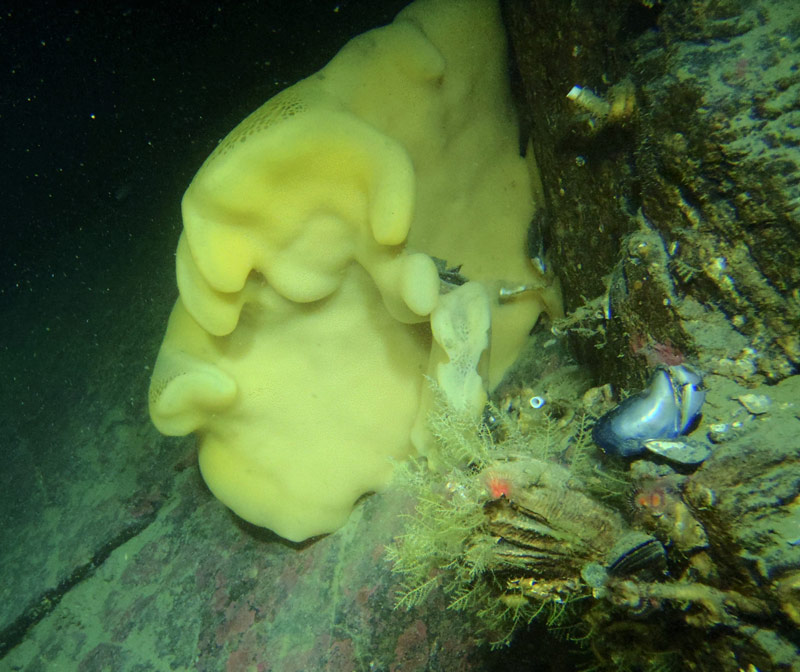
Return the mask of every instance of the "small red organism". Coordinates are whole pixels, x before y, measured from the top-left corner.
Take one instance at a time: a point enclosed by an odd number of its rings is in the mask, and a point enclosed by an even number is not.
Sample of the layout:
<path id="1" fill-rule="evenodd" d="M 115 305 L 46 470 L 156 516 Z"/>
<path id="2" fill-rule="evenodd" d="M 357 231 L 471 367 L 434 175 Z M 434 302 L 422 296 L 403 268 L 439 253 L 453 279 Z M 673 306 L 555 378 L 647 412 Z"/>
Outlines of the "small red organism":
<path id="1" fill-rule="evenodd" d="M 654 367 L 659 365 L 674 366 L 681 364 L 685 362 L 685 355 L 679 350 L 668 340 L 662 343 L 655 341 L 652 337 L 639 333 L 631 335 L 630 342 L 630 346 L 631 352 L 635 355 L 643 356 L 646 360 L 649 366 Z"/>
<path id="2" fill-rule="evenodd" d="M 629 346 L 632 354 L 637 355 L 645 348 L 647 344 L 648 338 L 644 333 L 636 331 L 630 335 Z"/>
<path id="3" fill-rule="evenodd" d="M 655 511 L 660 509 L 663 505 L 664 499 L 664 494 L 658 490 L 637 492 L 635 502 L 637 506 Z"/>
<path id="4" fill-rule="evenodd" d="M 677 349 L 670 341 L 663 343 L 653 343 L 652 350 L 649 359 L 656 364 L 661 364 L 669 366 L 676 366 L 685 362 L 685 355 Z"/>
<path id="5" fill-rule="evenodd" d="M 493 472 L 489 472 L 486 477 L 486 486 L 492 499 L 495 500 L 504 497 L 507 499 L 511 499 L 512 483 L 509 478 Z"/>
<path id="6" fill-rule="evenodd" d="M 663 516 L 669 506 L 670 488 L 665 484 L 655 480 L 649 480 L 641 484 L 634 493 L 632 502 L 635 509 L 639 512 L 655 518 Z"/>

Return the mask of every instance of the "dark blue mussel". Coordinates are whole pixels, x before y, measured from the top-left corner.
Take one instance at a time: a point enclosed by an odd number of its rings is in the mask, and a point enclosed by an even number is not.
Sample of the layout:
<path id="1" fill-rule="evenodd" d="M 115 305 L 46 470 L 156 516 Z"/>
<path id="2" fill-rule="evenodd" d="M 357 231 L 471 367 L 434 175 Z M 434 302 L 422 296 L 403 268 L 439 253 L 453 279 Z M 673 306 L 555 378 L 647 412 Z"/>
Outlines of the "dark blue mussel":
<path id="1" fill-rule="evenodd" d="M 626 399 L 599 419 L 593 429 L 592 438 L 607 454 L 624 457 L 633 457 L 649 451 L 674 462 L 685 464 L 698 464 L 707 458 L 710 453 L 708 445 L 703 442 L 681 438 L 693 428 L 701 414 L 701 409 L 705 399 L 702 377 L 695 369 L 687 365 L 659 366 L 654 372 L 645 390 Z"/>

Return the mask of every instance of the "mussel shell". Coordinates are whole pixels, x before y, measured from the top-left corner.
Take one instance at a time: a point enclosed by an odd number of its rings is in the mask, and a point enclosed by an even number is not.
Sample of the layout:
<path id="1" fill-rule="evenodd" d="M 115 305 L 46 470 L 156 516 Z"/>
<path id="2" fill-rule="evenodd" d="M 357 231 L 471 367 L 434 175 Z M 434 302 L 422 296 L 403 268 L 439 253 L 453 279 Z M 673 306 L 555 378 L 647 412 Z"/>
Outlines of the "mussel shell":
<path id="1" fill-rule="evenodd" d="M 712 453 L 708 444 L 702 442 L 678 438 L 680 439 L 651 439 L 644 442 L 646 449 L 653 454 L 658 455 L 672 462 L 688 465 L 694 465 L 699 464 L 706 460 Z"/>
<path id="2" fill-rule="evenodd" d="M 696 369 L 687 365 L 678 365 L 667 368 L 674 390 L 676 401 L 680 408 L 681 419 L 680 424 L 680 434 L 687 434 L 692 430 L 701 414 L 701 409 L 705 399 L 705 390 L 702 377 Z M 657 437 L 661 438 L 671 438 L 669 437 Z"/>
<path id="3" fill-rule="evenodd" d="M 699 416 L 705 397 L 700 375 L 688 366 L 660 367 L 656 369 L 646 389 L 639 394 L 629 397 L 599 419 L 593 429 L 592 438 L 606 453 L 624 457 L 639 455 L 646 450 L 645 441 L 652 439 L 674 439 L 691 429 Z"/>
<path id="4" fill-rule="evenodd" d="M 609 552 L 606 559 L 606 569 L 609 576 L 617 577 L 636 576 L 649 579 L 656 579 L 666 571 L 666 552 L 661 542 L 649 535 L 639 532 L 633 531 L 624 535 Z"/>

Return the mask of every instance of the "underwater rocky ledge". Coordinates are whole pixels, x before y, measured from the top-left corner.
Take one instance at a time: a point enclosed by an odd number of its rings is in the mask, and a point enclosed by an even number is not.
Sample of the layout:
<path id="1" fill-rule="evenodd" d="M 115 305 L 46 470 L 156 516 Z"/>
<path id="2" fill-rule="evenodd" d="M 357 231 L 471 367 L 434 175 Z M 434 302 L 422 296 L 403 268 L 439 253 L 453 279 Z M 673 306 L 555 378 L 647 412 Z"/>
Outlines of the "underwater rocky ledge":
<path id="1" fill-rule="evenodd" d="M 792 2 L 681 1 L 607 3 L 509 0 L 503 4 L 517 62 L 520 113 L 540 122 L 529 127 L 548 203 L 536 240 L 563 284 L 567 317 L 540 325 L 514 369 L 493 396 L 494 408 L 461 445 L 465 429 L 451 418 L 439 430 L 457 456 L 446 477 L 411 471 L 407 477 L 424 503 L 400 490 L 365 498 L 342 530 L 309 543 L 291 544 L 235 518 L 204 490 L 190 441 L 168 442 L 150 427 L 143 404 L 128 404 L 128 389 L 113 399 L 128 411 L 102 420 L 108 390 L 94 390 L 91 444 L 76 420 L 70 441 L 93 449 L 57 465 L 83 490 L 43 492 L 37 470 L 18 483 L 32 508 L 57 501 L 61 510 L 89 510 L 68 550 L 53 540 L 61 515 L 36 518 L 49 559 L 41 575 L 15 577 L 16 599 L 7 602 L 2 637 L 3 665 L 16 669 L 378 670 L 762 670 L 800 670 L 800 512 L 798 332 L 798 257 L 797 164 L 798 22 Z M 702 419 L 689 436 L 710 442 L 710 456 L 699 465 L 679 466 L 649 455 L 635 460 L 607 457 L 589 439 L 593 421 L 645 387 L 655 365 L 674 366 L 685 362 L 703 371 L 706 396 Z M 618 111 L 595 114 L 566 97 L 576 84 L 590 90 Z M 5 557 L 24 567 L 29 550 L 22 535 Z M 434 521 L 445 528 L 426 538 L 418 525 Z M 114 493 L 96 488 L 122 469 Z M 126 381 L 143 391 L 145 374 Z M 418 566 L 402 557 L 405 541 Z"/>

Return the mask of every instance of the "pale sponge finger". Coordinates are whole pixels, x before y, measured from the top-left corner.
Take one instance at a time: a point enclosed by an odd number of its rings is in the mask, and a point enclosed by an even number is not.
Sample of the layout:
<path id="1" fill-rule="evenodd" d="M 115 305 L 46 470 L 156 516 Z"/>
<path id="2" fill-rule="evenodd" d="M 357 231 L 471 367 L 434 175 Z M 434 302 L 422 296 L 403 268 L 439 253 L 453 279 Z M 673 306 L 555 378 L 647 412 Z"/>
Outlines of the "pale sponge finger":
<path id="1" fill-rule="evenodd" d="M 236 326 L 244 300 L 244 294 L 240 292 L 222 292 L 215 289 L 208 283 L 195 264 L 184 233 L 181 233 L 176 254 L 176 272 L 177 284 L 185 307 L 203 329 L 216 336 L 222 336 L 230 333 Z"/>
<path id="2" fill-rule="evenodd" d="M 405 303 L 411 311 L 420 316 L 427 316 L 433 311 L 437 304 L 439 297 L 440 282 L 438 272 L 434 262 L 428 255 L 417 253 L 407 255 L 403 261 L 403 268 L 401 272 L 400 293 Z"/>
<path id="3" fill-rule="evenodd" d="M 233 404 L 237 395 L 237 382 L 219 367 L 207 361 L 213 351 L 213 339 L 199 327 L 185 310 L 180 299 L 174 307 L 163 343 L 154 368 L 149 391 L 149 409 L 151 417 L 158 430 L 168 436 L 182 436 L 202 428 L 207 425 L 209 415 L 223 411 Z"/>

